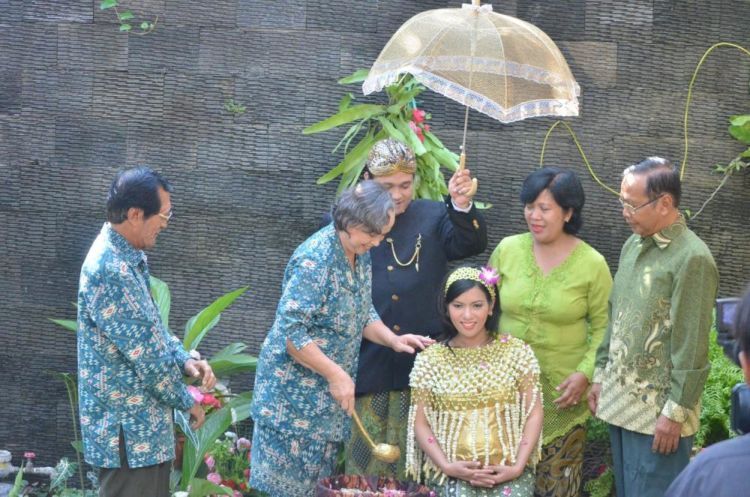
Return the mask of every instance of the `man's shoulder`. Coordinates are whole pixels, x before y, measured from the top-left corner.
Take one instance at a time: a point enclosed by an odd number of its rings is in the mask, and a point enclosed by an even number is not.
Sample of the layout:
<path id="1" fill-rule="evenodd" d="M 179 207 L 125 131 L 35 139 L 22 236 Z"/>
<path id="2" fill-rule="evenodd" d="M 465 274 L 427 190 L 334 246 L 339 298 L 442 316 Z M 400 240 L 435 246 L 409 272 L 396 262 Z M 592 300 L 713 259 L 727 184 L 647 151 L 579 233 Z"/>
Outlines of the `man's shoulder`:
<path id="1" fill-rule="evenodd" d="M 631 249 L 640 242 L 641 238 L 641 236 L 634 233 L 632 233 L 625 241 L 623 245 L 622 250 L 624 252 Z"/>
<path id="2" fill-rule="evenodd" d="M 750 464 L 750 435 L 745 435 L 717 443 L 706 448 L 695 458 L 696 464 L 706 464 L 721 461 L 725 459 L 730 459 L 737 463 L 741 462 L 743 466 Z"/>
<path id="3" fill-rule="evenodd" d="M 446 211 L 446 205 L 444 202 L 426 199 L 415 199 L 410 202 L 408 209 L 413 212 L 422 214 L 427 213 L 435 215 L 445 213 Z"/>
<path id="4" fill-rule="evenodd" d="M 710 250 L 704 241 L 696 234 L 691 230 L 686 228 L 682 234 L 670 244 L 671 254 L 671 258 L 677 265 L 678 271 L 692 271 L 699 267 L 708 269 L 712 267 L 718 278 L 718 271 L 716 263 Z"/>
<path id="5" fill-rule="evenodd" d="M 103 234 L 99 234 L 91 246 L 82 266 L 82 273 L 92 276 L 118 272 L 121 263 L 126 263 L 118 257 L 117 253 L 107 239 Z"/>
<path id="6" fill-rule="evenodd" d="M 721 442 L 710 446 L 697 455 L 670 486 L 666 494 L 667 497 L 682 497 L 702 495 L 743 495 L 746 490 L 746 479 L 742 475 L 750 463 L 750 435 L 745 435 L 737 438 Z"/>
<path id="7" fill-rule="evenodd" d="M 698 256 L 703 256 L 713 258 L 710 250 L 706 243 L 693 231 L 687 227 L 678 240 L 678 249 L 685 252 Z"/>

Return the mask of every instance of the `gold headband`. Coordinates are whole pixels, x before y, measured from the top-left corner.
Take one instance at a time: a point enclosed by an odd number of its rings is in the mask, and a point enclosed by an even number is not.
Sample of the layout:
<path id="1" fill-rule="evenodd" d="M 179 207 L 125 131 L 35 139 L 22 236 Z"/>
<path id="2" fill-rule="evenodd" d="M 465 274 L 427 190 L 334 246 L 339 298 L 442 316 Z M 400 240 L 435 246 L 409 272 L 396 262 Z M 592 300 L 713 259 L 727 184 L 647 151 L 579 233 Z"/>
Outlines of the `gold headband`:
<path id="1" fill-rule="evenodd" d="M 460 280 L 471 280 L 481 283 L 488 291 L 491 297 L 493 306 L 496 298 L 495 286 L 499 279 L 498 273 L 494 269 L 484 266 L 481 270 L 470 267 L 460 267 L 451 273 L 446 282 L 444 293 L 447 295 L 448 290 L 453 283 Z"/>
<path id="2" fill-rule="evenodd" d="M 383 162 L 371 165 L 369 170 L 373 177 L 380 177 L 389 176 L 398 172 L 401 172 L 414 175 L 416 171 L 416 164 L 412 161 L 399 160 L 395 162 Z"/>

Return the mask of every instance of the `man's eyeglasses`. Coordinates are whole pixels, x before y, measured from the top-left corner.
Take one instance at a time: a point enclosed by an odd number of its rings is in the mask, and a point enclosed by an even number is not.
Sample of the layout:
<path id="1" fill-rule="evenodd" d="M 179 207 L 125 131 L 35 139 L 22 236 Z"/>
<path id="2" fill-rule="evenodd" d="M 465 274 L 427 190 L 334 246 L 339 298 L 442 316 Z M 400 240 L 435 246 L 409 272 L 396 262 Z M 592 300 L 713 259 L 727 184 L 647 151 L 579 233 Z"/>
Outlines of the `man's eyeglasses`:
<path id="1" fill-rule="evenodd" d="M 636 207 L 628 203 L 621 198 L 618 199 L 622 207 L 631 215 L 636 214 L 640 210 L 645 207 L 655 202 L 660 199 L 664 195 L 660 195 Z"/>
<path id="2" fill-rule="evenodd" d="M 173 210 L 170 209 L 170 210 L 167 214 L 159 213 L 158 214 L 159 217 L 163 219 L 164 219 L 168 224 L 173 216 Z"/>

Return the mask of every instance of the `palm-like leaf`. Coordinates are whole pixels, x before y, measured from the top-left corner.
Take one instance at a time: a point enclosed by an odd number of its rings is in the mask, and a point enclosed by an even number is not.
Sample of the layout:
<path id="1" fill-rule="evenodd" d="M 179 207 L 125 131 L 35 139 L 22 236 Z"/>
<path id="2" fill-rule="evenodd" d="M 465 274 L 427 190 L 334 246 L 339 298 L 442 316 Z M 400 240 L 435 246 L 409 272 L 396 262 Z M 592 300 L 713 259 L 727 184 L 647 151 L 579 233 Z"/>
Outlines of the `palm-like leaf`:
<path id="1" fill-rule="evenodd" d="M 183 341 L 184 349 L 189 350 L 196 349 L 208 331 L 209 331 L 218 324 L 221 313 L 239 297 L 247 291 L 249 287 L 243 287 L 226 294 L 220 297 L 189 320 L 185 329 L 185 336 Z"/>
<path id="2" fill-rule="evenodd" d="M 153 276 L 150 276 L 150 289 L 153 300 L 159 310 L 162 321 L 165 328 L 169 329 L 169 316 L 171 308 L 171 293 L 167 284 L 163 281 Z"/>
<path id="3" fill-rule="evenodd" d="M 49 318 L 49 320 L 56 324 L 73 332 L 77 332 L 77 320 L 61 319 L 57 319 Z"/>
<path id="4" fill-rule="evenodd" d="M 257 366 L 258 359 L 253 355 L 240 353 L 248 347 L 241 343 L 233 343 L 212 356 L 209 362 L 214 372 L 217 377 L 224 377 L 235 374 L 254 372 Z"/>

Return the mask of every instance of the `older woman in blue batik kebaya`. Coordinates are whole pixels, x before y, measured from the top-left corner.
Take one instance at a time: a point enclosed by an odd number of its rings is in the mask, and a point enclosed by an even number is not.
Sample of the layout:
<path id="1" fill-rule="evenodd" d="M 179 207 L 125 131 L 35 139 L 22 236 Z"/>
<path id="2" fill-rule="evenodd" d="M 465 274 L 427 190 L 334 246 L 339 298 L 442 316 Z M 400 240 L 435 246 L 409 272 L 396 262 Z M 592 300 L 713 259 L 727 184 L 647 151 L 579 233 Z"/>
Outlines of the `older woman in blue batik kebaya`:
<path id="1" fill-rule="evenodd" d="M 304 497 L 314 495 L 316 481 L 332 475 L 339 444 L 349 437 L 349 417 L 354 407 L 354 378 L 362 338 L 387 346 L 398 352 L 413 353 L 431 343 L 429 338 L 411 334 L 395 335 L 383 324 L 373 307 L 371 296 L 371 266 L 369 249 L 379 244 L 394 224 L 395 210 L 389 193 L 376 182 L 365 181 L 341 195 L 332 209 L 333 222 L 314 234 L 297 248 L 286 267 L 275 321 L 262 346 L 256 377 L 252 410 L 254 427 L 250 486 L 276 497 Z"/>

